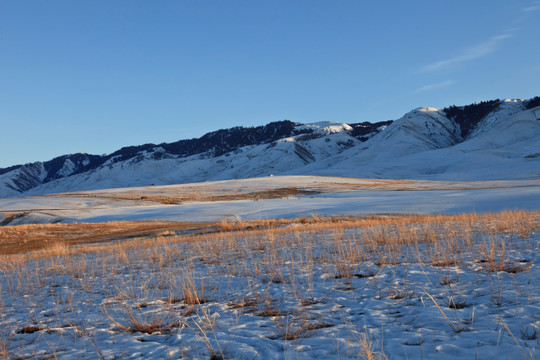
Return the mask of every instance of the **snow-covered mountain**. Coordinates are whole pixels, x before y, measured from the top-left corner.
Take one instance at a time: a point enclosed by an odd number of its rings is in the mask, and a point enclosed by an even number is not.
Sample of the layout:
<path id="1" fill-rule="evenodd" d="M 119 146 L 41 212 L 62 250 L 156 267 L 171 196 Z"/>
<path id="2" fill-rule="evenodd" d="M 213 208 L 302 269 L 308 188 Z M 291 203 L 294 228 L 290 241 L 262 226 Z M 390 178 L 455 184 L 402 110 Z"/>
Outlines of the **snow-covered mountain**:
<path id="1" fill-rule="evenodd" d="M 466 131 L 462 131 L 463 126 L 452 117 L 448 118 L 445 112 L 430 108 L 417 109 L 394 122 L 387 129 L 363 144 L 360 151 L 351 151 L 339 156 L 347 161 L 337 161 L 333 158 L 327 159 L 325 166 L 318 168 L 317 175 L 343 174 L 356 177 L 379 178 L 405 178 L 460 181 L 514 179 L 540 179 L 540 101 L 536 98 L 528 101 L 512 100 L 500 101 L 482 118 Z M 461 111 L 476 112 L 473 108 L 462 107 Z M 307 174 L 314 169 L 305 168 Z M 484 107 L 486 103 L 478 105 Z M 459 116 L 463 117 L 463 112 Z"/>
<path id="2" fill-rule="evenodd" d="M 444 109 L 426 108 L 415 109 L 397 120 L 372 124 L 368 122 L 352 124 L 329 122 L 299 124 L 286 120 L 252 128 L 239 127 L 211 132 L 198 139 L 182 140 L 174 143 L 148 144 L 123 148 L 111 154 L 102 156 L 85 154 L 65 155 L 43 163 L 39 162 L 0 169 L 0 197 L 132 186 L 159 185 L 286 174 L 348 176 L 352 177 L 463 180 L 504 179 L 540 179 L 540 97 L 527 100 L 494 100 L 460 107 L 452 106 Z"/>

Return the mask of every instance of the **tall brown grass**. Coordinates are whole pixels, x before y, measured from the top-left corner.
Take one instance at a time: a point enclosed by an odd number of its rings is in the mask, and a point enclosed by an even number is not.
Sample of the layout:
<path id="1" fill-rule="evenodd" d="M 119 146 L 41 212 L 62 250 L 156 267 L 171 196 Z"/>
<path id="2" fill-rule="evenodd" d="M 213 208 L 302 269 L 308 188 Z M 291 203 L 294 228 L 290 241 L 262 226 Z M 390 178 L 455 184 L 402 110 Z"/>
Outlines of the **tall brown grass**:
<path id="1" fill-rule="evenodd" d="M 446 298 L 438 298 L 426 292 L 426 301 L 436 308 L 453 331 L 460 332 L 467 328 L 467 319 L 453 319 L 447 315 L 447 311 L 456 311 L 461 303 L 453 290 L 454 282 L 458 281 L 455 269 L 467 266 L 492 277 L 492 303 L 498 307 L 507 297 L 496 276 L 501 272 L 514 273 L 528 271 L 531 265 L 516 256 L 515 249 L 530 246 L 529 234 L 540 231 L 540 211 L 507 211 L 499 213 L 420 216 L 416 215 L 353 217 L 309 217 L 294 219 L 238 221 L 207 224 L 157 223 L 125 223 L 17 226 L 0 228 L 0 235 L 8 234 L 6 244 L 24 240 L 37 242 L 44 235 L 48 241 L 25 252 L 6 251 L 0 259 L 0 273 L 4 278 L 3 285 L 12 300 L 34 298 L 47 286 L 54 288 L 54 281 L 65 281 L 82 293 L 101 295 L 104 303 L 85 305 L 102 307 L 104 315 L 114 331 L 151 333 L 176 331 L 185 326 L 196 332 L 212 353 L 223 354 L 216 330 L 218 323 L 210 304 L 223 303 L 230 310 L 274 319 L 275 331 L 280 339 L 296 341 L 329 324 L 310 315 L 310 308 L 338 291 L 353 291 L 363 277 L 362 286 L 376 286 L 380 298 L 398 301 L 422 295 L 422 289 L 407 286 L 406 275 L 398 279 L 396 266 L 414 264 L 439 270 L 441 285 L 447 288 Z M 386 358 L 365 331 L 356 334 L 361 356 L 368 358 Z M 29 324 L 46 329 L 44 318 L 30 318 L 36 304 L 29 303 Z M 9 351 L 12 333 L 0 336 L 0 355 Z M 278 298 L 273 295 L 276 288 L 283 289 L 289 298 Z M 84 320 L 74 319 L 68 322 L 83 328 Z M 73 298 L 58 298 L 58 303 L 73 303 Z M 218 285 L 211 280 L 215 276 L 225 280 Z M 109 232 L 106 238 L 99 238 L 99 231 Z M 386 271 L 386 279 L 379 275 Z"/>

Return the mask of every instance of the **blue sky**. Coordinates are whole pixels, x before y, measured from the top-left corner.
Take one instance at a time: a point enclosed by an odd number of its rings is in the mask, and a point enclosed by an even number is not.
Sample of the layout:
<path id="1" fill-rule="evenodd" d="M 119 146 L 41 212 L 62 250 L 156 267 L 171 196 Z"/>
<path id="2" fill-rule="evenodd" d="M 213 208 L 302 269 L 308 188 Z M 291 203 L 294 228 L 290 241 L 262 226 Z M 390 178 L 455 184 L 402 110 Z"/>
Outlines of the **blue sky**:
<path id="1" fill-rule="evenodd" d="M 80 152 L 99 154 L 111 152 L 123 146 L 167 142 L 200 136 L 209 131 L 235 126 L 256 126 L 283 119 L 301 122 L 334 121 L 346 122 L 379 121 L 398 118 L 411 109 L 421 106 L 445 107 L 498 98 L 529 98 L 540 94 L 540 1 L 509 0 L 471 1 L 320 1 L 316 0 L 218 1 L 77 0 L 55 1 L 0 0 L 0 167 L 49 159 L 64 154 Z"/>

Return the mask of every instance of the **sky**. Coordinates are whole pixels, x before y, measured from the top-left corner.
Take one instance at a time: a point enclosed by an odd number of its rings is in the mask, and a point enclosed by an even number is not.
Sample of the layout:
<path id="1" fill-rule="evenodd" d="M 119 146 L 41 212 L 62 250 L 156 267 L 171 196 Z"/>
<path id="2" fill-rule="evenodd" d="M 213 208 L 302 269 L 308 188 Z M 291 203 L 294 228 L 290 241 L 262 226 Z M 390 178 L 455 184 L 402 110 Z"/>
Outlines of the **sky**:
<path id="1" fill-rule="evenodd" d="M 257 126 L 285 119 L 304 123 L 331 121 L 351 123 L 397 119 L 416 107 L 462 105 L 497 98 L 529 98 L 540 95 L 540 0 L 423 0 L 419 1 L 297 0 L 236 1 L 100 0 L 0 0 L 0 168 L 31 162 L 48 160 L 60 155 L 82 152 L 94 154 L 110 153 L 124 146 L 168 142 L 197 137 L 214 130 L 236 126 Z"/>

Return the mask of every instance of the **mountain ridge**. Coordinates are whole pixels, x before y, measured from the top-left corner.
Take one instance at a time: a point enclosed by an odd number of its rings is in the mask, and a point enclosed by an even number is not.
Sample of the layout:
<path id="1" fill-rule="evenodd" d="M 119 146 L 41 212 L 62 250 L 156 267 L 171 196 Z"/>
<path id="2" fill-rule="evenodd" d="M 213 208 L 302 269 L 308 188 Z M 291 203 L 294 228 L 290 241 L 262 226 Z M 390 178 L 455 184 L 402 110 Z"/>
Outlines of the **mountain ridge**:
<path id="1" fill-rule="evenodd" d="M 517 113 L 525 112 L 540 106 L 540 97 L 525 100 L 492 100 L 464 106 L 451 106 L 443 109 L 427 108 L 416 108 L 399 119 L 373 123 L 366 122 L 349 124 L 333 122 L 302 124 L 287 120 L 279 121 L 256 127 L 237 127 L 210 132 L 197 139 L 180 140 L 172 143 L 148 144 L 124 147 L 108 155 L 74 154 L 60 156 L 48 161 L 13 166 L 0 170 L 0 197 L 4 197 L 117 186 L 129 186 L 176 183 L 282 174 L 307 174 L 311 171 L 332 175 L 379 177 L 413 177 L 414 173 L 384 170 L 384 162 L 390 164 L 403 157 L 409 160 L 415 169 L 413 154 L 427 153 L 443 149 L 458 149 L 458 145 L 475 139 L 498 124 L 507 120 Z M 538 120 L 526 123 L 533 128 L 515 136 L 529 139 L 536 131 Z M 528 159 L 535 160 L 537 151 L 532 151 Z M 349 162 L 357 163 L 358 168 L 346 167 Z M 461 147 L 463 152 L 471 152 L 468 148 Z M 427 176 L 423 171 L 418 176 Z M 380 171 L 371 171 L 369 167 Z"/>

